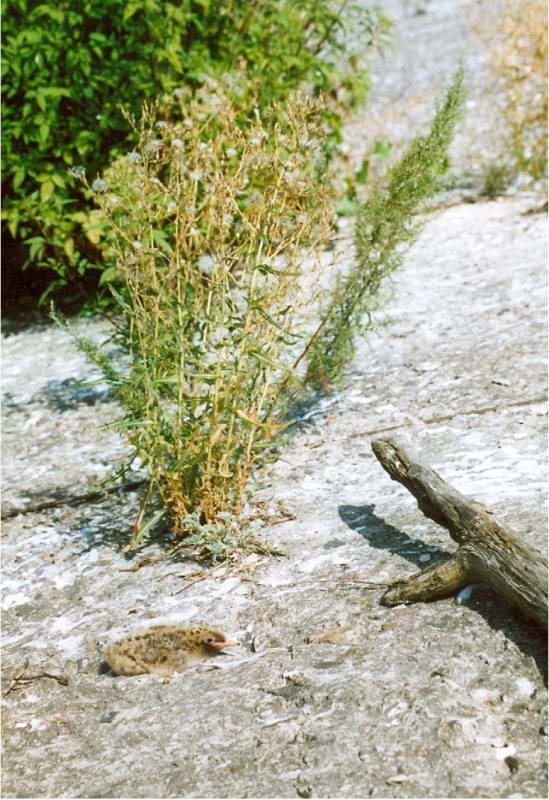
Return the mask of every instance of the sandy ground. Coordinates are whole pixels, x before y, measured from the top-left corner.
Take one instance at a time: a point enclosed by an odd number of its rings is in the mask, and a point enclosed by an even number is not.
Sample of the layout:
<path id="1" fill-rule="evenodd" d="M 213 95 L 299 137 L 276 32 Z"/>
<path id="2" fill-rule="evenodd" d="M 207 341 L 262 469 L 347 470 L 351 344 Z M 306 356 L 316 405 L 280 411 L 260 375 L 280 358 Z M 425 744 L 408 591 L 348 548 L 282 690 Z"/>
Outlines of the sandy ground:
<path id="1" fill-rule="evenodd" d="M 140 500 L 136 491 L 102 501 L 13 517 L 3 524 L 3 797 L 541 797 L 547 794 L 546 639 L 490 591 L 482 588 L 461 604 L 454 599 L 389 609 L 378 605 L 382 591 L 366 582 L 388 583 L 440 559 L 456 548 L 444 531 L 421 515 L 407 491 L 390 481 L 371 453 L 370 438 L 388 427 L 410 440 L 430 464 L 462 492 L 482 502 L 532 544 L 545 551 L 546 349 L 546 220 L 535 194 L 518 193 L 496 201 L 457 204 L 432 214 L 398 275 L 379 320 L 391 320 L 358 346 L 343 388 L 314 405 L 280 458 L 255 477 L 253 499 L 276 512 L 281 503 L 296 519 L 261 528 L 260 535 L 287 554 L 278 558 L 253 555 L 190 586 L 196 563 L 167 560 L 131 571 L 134 562 L 122 553 Z M 23 331 L 4 340 L 4 504 L 7 509 L 85 489 L 108 474 L 124 455 L 124 446 L 104 425 L 117 413 L 104 388 L 82 389 L 91 372 L 60 329 Z M 483 54 L 467 27 L 477 5 L 442 0 L 424 4 L 390 3 L 398 19 L 396 57 L 386 56 L 371 107 L 380 120 L 398 98 L 445 84 L 462 49 L 473 64 L 471 112 L 484 123 L 488 116 Z M 152 621 L 196 621 L 207 620 L 241 642 L 241 647 L 163 683 L 157 676 L 120 678 L 98 672 L 103 644 L 117 635 Z M 455 169 L 476 171 L 470 119 L 456 140 Z M 66 685 L 48 676 L 15 683 L 15 675 L 43 675 L 65 676 Z M 357 147 L 358 119 L 349 125 L 349 149 Z M 102 323 L 81 323 L 91 335 L 102 337 Z M 419 121 L 431 108 L 432 98 L 414 111 Z M 139 558 L 161 552 L 152 544 Z"/>

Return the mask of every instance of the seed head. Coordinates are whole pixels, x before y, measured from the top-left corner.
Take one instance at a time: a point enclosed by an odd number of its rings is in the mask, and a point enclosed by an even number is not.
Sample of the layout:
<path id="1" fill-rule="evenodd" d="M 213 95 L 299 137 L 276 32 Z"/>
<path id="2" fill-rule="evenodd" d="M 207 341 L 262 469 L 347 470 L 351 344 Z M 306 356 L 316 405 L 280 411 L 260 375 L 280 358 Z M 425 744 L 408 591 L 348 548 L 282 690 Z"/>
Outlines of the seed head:
<path id="1" fill-rule="evenodd" d="M 92 183 L 91 187 L 92 191 L 98 194 L 105 193 L 108 189 L 108 185 L 106 181 L 97 177 Z"/>
<path id="2" fill-rule="evenodd" d="M 144 152 L 149 155 L 155 155 L 158 151 L 162 144 L 161 140 L 155 139 L 146 143 L 144 148 Z"/>
<path id="3" fill-rule="evenodd" d="M 67 169 L 68 174 L 72 177 L 79 179 L 83 179 L 85 176 L 85 171 L 84 167 L 80 166 L 75 166 Z"/>
<path id="4" fill-rule="evenodd" d="M 213 271 L 214 267 L 214 261 L 212 257 L 208 255 L 203 255 L 198 259 L 197 264 L 198 269 L 202 272 L 207 275 L 211 275 Z"/>

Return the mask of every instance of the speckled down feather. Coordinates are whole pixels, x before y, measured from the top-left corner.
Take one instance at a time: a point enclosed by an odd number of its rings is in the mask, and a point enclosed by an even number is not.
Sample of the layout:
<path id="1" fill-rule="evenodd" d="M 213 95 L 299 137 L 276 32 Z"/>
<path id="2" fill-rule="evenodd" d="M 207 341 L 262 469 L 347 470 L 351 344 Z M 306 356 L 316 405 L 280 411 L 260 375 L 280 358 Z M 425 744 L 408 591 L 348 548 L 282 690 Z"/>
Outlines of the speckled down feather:
<path id="1" fill-rule="evenodd" d="M 230 641 L 221 633 L 207 626 L 202 625 L 190 626 L 166 625 L 158 625 L 147 629 L 129 634 L 108 647 L 105 653 L 105 659 L 113 671 L 121 675 L 137 675 L 151 673 L 167 676 L 184 670 L 189 666 L 216 655 L 225 647 L 234 646 L 239 643 Z"/>

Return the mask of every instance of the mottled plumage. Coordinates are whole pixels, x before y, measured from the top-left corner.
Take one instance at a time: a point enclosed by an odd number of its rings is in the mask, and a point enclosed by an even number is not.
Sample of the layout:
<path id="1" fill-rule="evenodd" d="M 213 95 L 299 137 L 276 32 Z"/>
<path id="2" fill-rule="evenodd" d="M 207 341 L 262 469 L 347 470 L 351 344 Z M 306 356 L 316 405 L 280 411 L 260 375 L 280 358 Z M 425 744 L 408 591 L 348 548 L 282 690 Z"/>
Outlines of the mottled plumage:
<path id="1" fill-rule="evenodd" d="M 230 641 L 221 633 L 204 625 L 186 626 L 165 624 L 154 626 L 145 630 L 129 634 L 120 640 L 110 645 L 105 652 L 105 658 L 112 670 L 121 675 L 137 675 L 151 673 L 167 676 L 173 673 L 182 671 L 192 664 L 202 661 L 219 653 L 222 648 L 237 645 L 237 642 Z"/>

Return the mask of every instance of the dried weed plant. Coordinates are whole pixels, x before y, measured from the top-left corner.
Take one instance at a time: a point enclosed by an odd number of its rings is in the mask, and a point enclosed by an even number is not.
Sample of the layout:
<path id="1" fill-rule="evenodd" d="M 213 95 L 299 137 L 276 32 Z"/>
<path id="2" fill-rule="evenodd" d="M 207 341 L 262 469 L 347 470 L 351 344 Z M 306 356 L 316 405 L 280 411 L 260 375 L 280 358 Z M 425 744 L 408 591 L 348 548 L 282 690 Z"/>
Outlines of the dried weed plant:
<path id="1" fill-rule="evenodd" d="M 91 184 L 110 230 L 108 244 L 116 263 L 109 277 L 123 313 L 123 326 L 118 335 L 129 357 L 126 368 L 113 366 L 103 351 L 85 338 L 75 337 L 77 346 L 100 368 L 120 400 L 124 415 L 114 424 L 124 435 L 150 476 L 148 497 L 158 496 L 170 515 L 175 533 L 185 532 L 189 516 L 196 513 L 205 525 L 215 523 L 221 513 L 238 516 L 251 467 L 283 425 L 280 420 L 294 378 L 292 364 L 300 339 L 298 324 L 302 267 L 310 252 L 322 247 L 333 236 L 330 188 L 323 151 L 325 133 L 322 104 L 296 94 L 284 105 L 256 112 L 253 120 L 243 121 L 221 84 L 210 79 L 197 94 L 180 88 L 163 106 L 146 108 L 139 124 L 134 123 L 139 142 L 134 151 L 114 162 L 104 176 Z M 135 531 L 133 545 L 143 540 L 143 529 Z"/>
<path id="2" fill-rule="evenodd" d="M 522 172 L 537 180 L 547 174 L 547 115 L 548 111 L 547 72 L 548 40 L 546 3 L 541 0 L 507 0 L 504 13 L 490 28 L 489 33 L 485 28 L 485 36 L 490 53 L 492 71 L 502 91 L 499 100 L 503 117 L 508 130 L 508 154 L 512 163 L 510 172 Z"/>
<path id="3" fill-rule="evenodd" d="M 100 347 L 84 337 L 73 336 L 78 347 L 99 367 L 121 403 L 124 415 L 115 423 L 150 476 L 129 548 L 140 545 L 167 509 L 174 531 L 202 557 L 225 558 L 235 549 L 266 549 L 251 533 L 249 541 L 239 533 L 238 519 L 251 470 L 268 452 L 285 426 L 287 406 L 308 387 L 328 389 L 340 379 L 358 333 L 368 331 L 383 280 L 400 265 L 405 249 L 420 228 L 413 216 L 438 188 L 448 160 L 448 149 L 464 100 L 463 70 L 459 68 L 436 112 L 428 135 L 417 138 L 365 200 L 358 202 L 354 265 L 323 281 L 319 255 L 334 235 L 334 180 L 327 168 L 324 105 L 300 95 L 292 95 L 286 103 L 240 118 L 238 105 L 220 82 L 209 79 L 197 94 L 183 89 L 157 107 L 146 109 L 135 129 L 139 144 L 134 151 L 119 159 L 89 187 L 96 196 L 110 231 L 107 243 L 116 266 L 112 270 L 113 289 L 123 314 L 117 337 L 128 357 L 117 367 Z M 160 507 L 143 525 L 144 511 Z"/>

